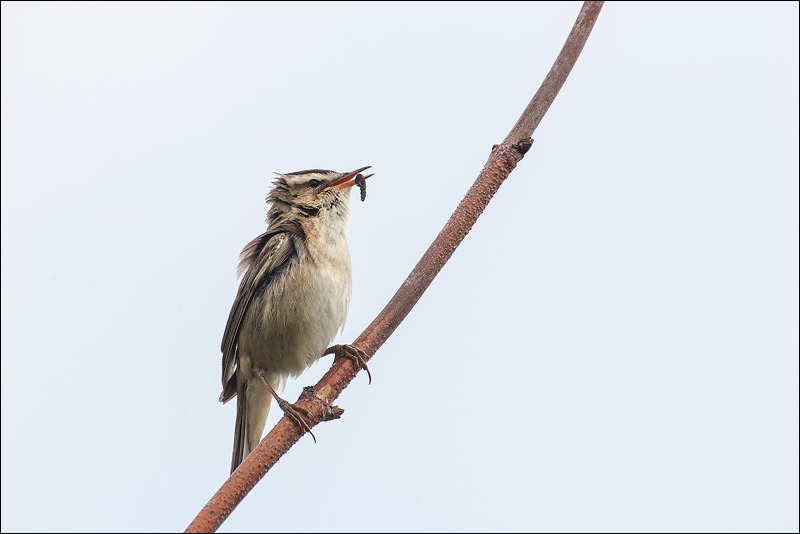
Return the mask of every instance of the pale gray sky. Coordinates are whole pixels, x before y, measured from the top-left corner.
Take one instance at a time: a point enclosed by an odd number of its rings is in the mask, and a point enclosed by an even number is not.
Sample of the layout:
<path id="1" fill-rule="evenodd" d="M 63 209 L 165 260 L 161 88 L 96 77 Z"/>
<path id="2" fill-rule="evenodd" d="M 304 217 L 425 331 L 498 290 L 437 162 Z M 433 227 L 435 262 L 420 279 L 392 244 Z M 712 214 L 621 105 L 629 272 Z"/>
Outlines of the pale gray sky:
<path id="1" fill-rule="evenodd" d="M 235 511 L 220 531 L 798 531 L 798 3 L 608 3 L 565 87 L 534 136 L 535 144 L 412 313 L 372 360 L 373 384 L 361 375 L 339 400 L 345 417 L 316 428 L 317 444 L 304 437 Z M 486 160 L 491 146 L 503 139 L 551 66 L 580 8 L 580 2 L 548 3 L 2 3 L 2 531 L 182 531 L 227 477 L 236 407 L 219 405 L 220 339 L 237 284 L 234 274 L 240 248 L 264 229 L 265 197 L 274 171 L 374 166 L 367 202 L 354 202 L 350 244 L 356 278 L 350 316 L 340 342 L 352 341 L 384 306 L 437 233 Z M 331 364 L 326 358 L 288 385 L 284 396 L 293 400 Z"/>

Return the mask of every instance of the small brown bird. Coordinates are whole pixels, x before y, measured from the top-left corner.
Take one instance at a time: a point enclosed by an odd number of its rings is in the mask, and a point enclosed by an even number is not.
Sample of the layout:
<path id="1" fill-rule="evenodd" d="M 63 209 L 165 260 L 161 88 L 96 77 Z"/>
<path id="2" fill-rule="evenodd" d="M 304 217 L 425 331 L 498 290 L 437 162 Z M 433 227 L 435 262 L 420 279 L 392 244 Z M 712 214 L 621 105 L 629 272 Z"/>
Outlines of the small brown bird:
<path id="1" fill-rule="evenodd" d="M 365 194 L 364 180 L 369 177 L 360 174 L 369 166 L 345 173 L 316 169 L 279 174 L 268 197 L 267 231 L 250 242 L 241 252 L 238 271 L 241 281 L 225 329 L 222 342 L 222 403 L 237 396 L 237 408 L 231 469 L 231 473 L 260 442 L 273 396 L 288 416 L 310 433 L 310 429 L 298 412 L 304 410 L 281 399 L 275 391 L 289 376 L 296 377 L 326 353 L 352 358 L 367 371 L 365 353 L 350 345 L 329 346 L 344 325 L 348 312 L 352 282 L 350 257 L 347 241 L 347 225 L 350 213 L 350 195 L 352 187 L 357 184 Z"/>

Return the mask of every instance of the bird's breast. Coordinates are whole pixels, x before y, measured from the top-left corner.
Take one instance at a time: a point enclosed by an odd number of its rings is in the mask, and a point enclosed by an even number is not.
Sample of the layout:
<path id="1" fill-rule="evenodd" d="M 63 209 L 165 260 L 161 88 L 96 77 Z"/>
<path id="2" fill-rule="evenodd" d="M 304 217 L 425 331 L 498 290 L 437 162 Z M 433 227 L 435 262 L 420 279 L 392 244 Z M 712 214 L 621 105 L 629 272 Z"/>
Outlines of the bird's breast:
<path id="1" fill-rule="evenodd" d="M 298 254 L 251 302 L 239 340 L 240 355 L 249 359 L 252 365 L 284 375 L 298 375 L 321 356 L 344 325 L 348 311 L 352 285 L 350 259 L 345 236 L 321 233 L 309 238 Z"/>

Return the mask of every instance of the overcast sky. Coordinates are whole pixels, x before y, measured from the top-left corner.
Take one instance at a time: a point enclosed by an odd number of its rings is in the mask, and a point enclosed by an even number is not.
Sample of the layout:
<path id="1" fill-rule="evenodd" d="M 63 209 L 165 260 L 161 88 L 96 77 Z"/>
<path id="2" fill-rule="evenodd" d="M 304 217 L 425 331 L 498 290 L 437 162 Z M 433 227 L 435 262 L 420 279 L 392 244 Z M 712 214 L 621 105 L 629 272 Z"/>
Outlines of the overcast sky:
<path id="1" fill-rule="evenodd" d="M 315 428 L 318 443 L 303 437 L 233 513 L 220 531 L 798 531 L 798 2 L 608 3 L 566 85 L 534 135 L 535 144 L 413 311 L 370 363 L 373 383 L 361 374 L 337 401 L 345 416 Z M 397 290 L 483 166 L 492 145 L 502 141 L 550 68 L 580 8 L 581 2 L 445 3 L 46 3 L 2 2 L 2 531 L 182 531 L 228 477 L 236 403 L 220 405 L 220 339 L 237 286 L 235 269 L 240 248 L 265 229 L 266 197 L 274 171 L 374 167 L 366 202 L 354 201 L 349 237 L 355 280 L 350 316 L 339 343 L 354 340 Z M 326 357 L 285 387 L 291 401 L 330 366 Z"/>

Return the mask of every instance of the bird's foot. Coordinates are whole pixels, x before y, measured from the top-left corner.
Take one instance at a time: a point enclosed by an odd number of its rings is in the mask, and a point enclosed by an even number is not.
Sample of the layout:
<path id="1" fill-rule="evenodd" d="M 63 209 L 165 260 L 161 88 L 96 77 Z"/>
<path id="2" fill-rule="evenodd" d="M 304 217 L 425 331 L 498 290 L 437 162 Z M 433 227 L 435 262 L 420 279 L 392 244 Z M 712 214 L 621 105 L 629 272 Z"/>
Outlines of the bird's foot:
<path id="1" fill-rule="evenodd" d="M 276 393 L 274 389 L 269 383 L 264 375 L 263 369 L 256 369 L 256 374 L 268 389 L 285 415 L 299 426 L 303 431 L 308 432 L 316 444 L 316 439 L 312 431 L 310 426 L 300 414 L 303 414 L 307 417 L 311 417 L 310 411 L 296 404 L 291 403 L 283 399 Z"/>
<path id="2" fill-rule="evenodd" d="M 304 408 L 295 404 L 290 403 L 279 397 L 275 397 L 278 405 L 283 411 L 286 416 L 297 424 L 302 429 L 310 434 L 316 444 L 316 439 L 310 427 L 304 418 L 299 414 L 303 413 L 307 418 L 311 416 L 310 412 Z"/>
<path id="3" fill-rule="evenodd" d="M 335 345 L 328 348 L 323 354 L 324 355 L 334 354 L 336 358 L 341 357 L 345 357 L 354 361 L 358 367 L 366 371 L 368 376 L 369 383 L 371 384 L 371 374 L 366 362 L 367 362 L 367 354 L 360 349 L 352 345 L 346 344 L 341 345 Z"/>

